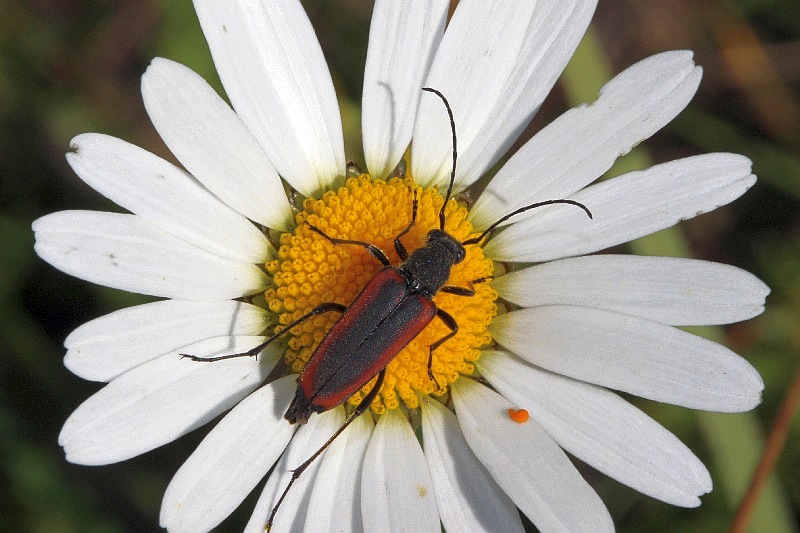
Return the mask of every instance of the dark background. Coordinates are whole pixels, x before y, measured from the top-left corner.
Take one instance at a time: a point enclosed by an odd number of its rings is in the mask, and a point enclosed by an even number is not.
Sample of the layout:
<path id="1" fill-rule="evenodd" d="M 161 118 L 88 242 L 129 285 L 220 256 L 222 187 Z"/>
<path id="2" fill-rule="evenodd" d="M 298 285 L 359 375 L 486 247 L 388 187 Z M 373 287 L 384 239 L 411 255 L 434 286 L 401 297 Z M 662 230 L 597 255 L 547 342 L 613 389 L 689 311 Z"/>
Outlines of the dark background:
<path id="1" fill-rule="evenodd" d="M 83 322 L 125 306 L 143 302 L 145 298 L 81 282 L 55 270 L 34 256 L 30 223 L 37 217 L 62 209 L 118 210 L 74 176 L 64 160 L 70 138 L 85 131 L 115 135 L 172 160 L 146 117 L 139 92 L 139 78 L 152 58 L 161 55 L 187 64 L 220 88 L 190 0 L 0 0 L 0 423 L 0 531 L 105 532 L 157 530 L 159 506 L 166 484 L 207 430 L 198 430 L 177 442 L 121 464 L 90 468 L 66 463 L 56 440 L 66 416 L 101 385 L 72 376 L 61 364 L 63 338 Z M 698 510 L 680 509 L 652 500 L 587 469 L 586 474 L 606 502 L 620 531 L 727 531 L 762 445 L 798 367 L 800 348 L 800 153 L 800 3 L 795 0 L 601 0 L 589 38 L 527 132 L 528 136 L 575 103 L 589 100 L 609 77 L 646 56 L 669 49 L 692 49 L 706 73 L 697 97 L 678 119 L 627 157 L 611 173 L 702 152 L 731 150 L 751 157 L 760 182 L 739 201 L 630 247 L 631 252 L 690 256 L 733 264 L 754 272 L 772 288 L 766 314 L 746 323 L 700 331 L 729 345 L 757 366 L 767 384 L 762 406 L 746 415 L 710 415 L 644 402 L 637 403 L 683 439 L 709 465 L 716 487 Z M 304 1 L 328 60 L 342 108 L 348 157 L 361 162 L 359 106 L 371 3 L 354 0 Z M 753 531 L 795 531 L 800 506 L 800 426 L 795 419 L 778 466 L 776 482 L 766 491 Z M 252 496 L 219 530 L 240 531 L 254 503 Z"/>

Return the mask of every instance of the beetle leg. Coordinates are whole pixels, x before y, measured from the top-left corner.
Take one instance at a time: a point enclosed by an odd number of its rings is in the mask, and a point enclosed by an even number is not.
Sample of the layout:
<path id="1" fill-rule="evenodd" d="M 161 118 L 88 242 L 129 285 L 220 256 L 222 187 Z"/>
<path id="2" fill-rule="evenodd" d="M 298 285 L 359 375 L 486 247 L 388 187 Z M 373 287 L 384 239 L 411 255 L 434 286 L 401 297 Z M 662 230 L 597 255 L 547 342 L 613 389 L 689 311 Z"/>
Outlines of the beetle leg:
<path id="1" fill-rule="evenodd" d="M 188 354 L 178 354 L 183 358 L 187 358 L 193 361 L 204 362 L 211 362 L 240 357 L 252 357 L 256 356 L 268 345 L 278 338 L 283 335 L 302 322 L 311 317 L 316 316 L 331 311 L 336 311 L 342 313 L 346 312 L 347 306 L 333 302 L 318 305 L 308 313 L 287 325 L 284 329 L 270 337 L 264 342 L 249 350 L 244 352 L 213 357 L 205 357 Z"/>
<path id="2" fill-rule="evenodd" d="M 493 276 L 489 276 L 476 279 L 469 282 L 469 287 L 461 287 L 451 286 L 447 285 L 442 287 L 438 292 L 444 292 L 461 296 L 474 296 L 475 292 L 473 285 L 478 283 L 482 283 L 490 281 L 493 279 Z"/>
<path id="3" fill-rule="evenodd" d="M 458 326 L 456 320 L 449 314 L 443 310 L 437 308 L 436 314 L 447 327 L 451 329 L 451 332 L 430 345 L 429 356 L 427 364 L 427 369 L 429 377 L 434 383 L 438 389 L 441 387 L 435 378 L 432 372 L 432 359 L 434 350 L 435 350 L 445 342 L 457 334 L 458 330 Z"/>
<path id="4" fill-rule="evenodd" d="M 405 246 L 399 239 L 408 232 L 415 224 L 417 216 L 418 205 L 417 192 L 415 188 L 413 192 L 412 216 L 408 225 L 394 238 L 394 247 L 401 261 L 405 261 L 408 256 L 408 252 Z"/>
<path id="5" fill-rule="evenodd" d="M 305 461 L 296 468 L 292 470 L 292 475 L 289 482 L 271 512 L 267 522 L 264 528 L 265 531 L 270 531 L 273 522 L 278 509 L 282 503 L 293 484 L 300 476 L 325 450 L 357 417 L 367 410 L 377 395 L 381 388 L 384 380 L 386 370 L 384 369 L 378 373 L 376 382 L 372 389 L 363 397 L 354 411 L 349 414 L 344 422 L 334 434 L 315 452 Z"/>
<path id="6" fill-rule="evenodd" d="M 329 236 L 320 229 L 307 222 L 305 223 L 314 231 L 335 245 L 344 244 L 350 244 L 364 247 L 369 253 L 383 264 L 383 266 L 390 266 L 391 262 L 383 251 L 378 247 L 372 244 L 363 241 L 344 239 L 334 238 Z"/>

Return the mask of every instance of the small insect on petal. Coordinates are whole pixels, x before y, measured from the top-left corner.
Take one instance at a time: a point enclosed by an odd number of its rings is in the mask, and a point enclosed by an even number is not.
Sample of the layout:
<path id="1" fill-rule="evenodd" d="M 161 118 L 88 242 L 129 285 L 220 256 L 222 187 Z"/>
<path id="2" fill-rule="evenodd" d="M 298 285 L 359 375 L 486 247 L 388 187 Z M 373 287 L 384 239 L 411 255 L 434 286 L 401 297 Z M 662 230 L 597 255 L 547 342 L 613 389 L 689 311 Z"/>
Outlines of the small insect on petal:
<path id="1" fill-rule="evenodd" d="M 521 423 L 525 423 L 529 419 L 529 415 L 528 411 L 524 409 L 520 409 L 516 410 L 516 409 L 511 408 L 507 410 L 509 416 L 514 422 Z"/>

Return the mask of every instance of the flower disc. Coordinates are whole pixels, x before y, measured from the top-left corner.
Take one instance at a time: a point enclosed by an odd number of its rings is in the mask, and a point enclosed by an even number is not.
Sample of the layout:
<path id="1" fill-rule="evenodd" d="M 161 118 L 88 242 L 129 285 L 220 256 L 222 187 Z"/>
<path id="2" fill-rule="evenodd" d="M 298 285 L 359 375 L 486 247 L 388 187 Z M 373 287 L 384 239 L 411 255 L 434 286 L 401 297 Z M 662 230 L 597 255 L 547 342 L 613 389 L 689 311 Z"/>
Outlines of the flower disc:
<path id="1" fill-rule="evenodd" d="M 274 286 L 265 293 L 270 309 L 279 315 L 279 323 L 284 325 L 296 320 L 323 302 L 335 302 L 348 306 L 383 265 L 363 247 L 351 244 L 333 244 L 312 230 L 306 222 L 314 225 L 331 237 L 366 242 L 382 249 L 396 267 L 400 262 L 393 240 L 410 223 L 415 190 L 418 198 L 417 223 L 400 239 L 410 253 L 422 246 L 428 232 L 439 227 L 438 217 L 444 198 L 434 188 L 422 189 L 409 179 L 374 180 L 364 173 L 356 178 L 350 178 L 341 189 L 327 192 L 319 199 L 306 199 L 303 210 L 296 215 L 297 229 L 281 236 L 277 258 L 266 265 Z M 495 290 L 488 283 L 475 283 L 475 296 L 468 297 L 440 292 L 433 298 L 436 306 L 454 317 L 458 324 L 458 333 L 433 352 L 432 370 L 440 389 L 428 377 L 427 366 L 431 345 L 451 332 L 437 317 L 387 365 L 384 385 L 371 406 L 374 412 L 397 408 L 401 400 L 410 408 L 418 407 L 417 394 L 444 394 L 460 374 L 471 375 L 482 348 L 492 342 L 488 326 L 497 311 Z M 285 361 L 294 372 L 301 371 L 326 333 L 339 317 L 334 313 L 326 313 L 302 322 L 291 331 Z M 492 264 L 479 246 L 469 245 L 465 260 L 453 267 L 447 285 L 473 288 L 472 281 L 492 276 Z M 460 241 L 466 240 L 473 233 L 466 208 L 451 199 L 445 210 L 445 231 Z M 354 406 L 372 386 L 371 382 L 349 400 Z"/>

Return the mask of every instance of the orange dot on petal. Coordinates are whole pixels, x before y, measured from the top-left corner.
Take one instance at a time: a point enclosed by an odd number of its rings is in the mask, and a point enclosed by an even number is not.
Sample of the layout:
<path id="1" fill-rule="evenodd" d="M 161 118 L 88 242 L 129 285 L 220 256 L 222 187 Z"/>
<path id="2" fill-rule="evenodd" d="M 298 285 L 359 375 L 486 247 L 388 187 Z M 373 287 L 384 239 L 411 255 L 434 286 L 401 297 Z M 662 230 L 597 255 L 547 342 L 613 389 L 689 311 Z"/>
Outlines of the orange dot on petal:
<path id="1" fill-rule="evenodd" d="M 528 411 L 524 409 L 520 409 L 516 410 L 517 409 L 509 408 L 508 413 L 509 417 L 515 422 L 520 423 L 524 423 L 529 419 L 529 415 Z"/>

